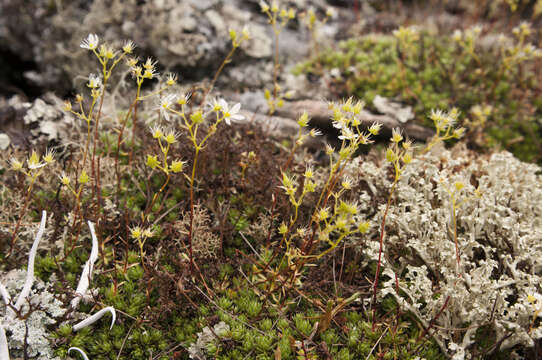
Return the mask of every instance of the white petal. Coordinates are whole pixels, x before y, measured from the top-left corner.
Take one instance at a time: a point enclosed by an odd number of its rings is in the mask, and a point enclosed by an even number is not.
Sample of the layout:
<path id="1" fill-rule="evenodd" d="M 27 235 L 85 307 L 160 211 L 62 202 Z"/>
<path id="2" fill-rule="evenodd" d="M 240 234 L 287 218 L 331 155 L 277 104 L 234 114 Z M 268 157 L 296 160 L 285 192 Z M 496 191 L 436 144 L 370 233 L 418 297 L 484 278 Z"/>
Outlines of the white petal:
<path id="1" fill-rule="evenodd" d="M 239 112 L 240 108 L 241 108 L 241 104 L 240 103 L 236 103 L 230 110 L 230 113 L 235 114 L 238 112 Z"/>
<path id="2" fill-rule="evenodd" d="M 245 119 L 245 116 L 240 114 L 235 114 L 231 116 L 232 121 L 233 120 L 238 120 L 236 121 L 243 120 Z"/>
<path id="3" fill-rule="evenodd" d="M 45 163 L 40 163 L 36 164 L 28 165 L 28 168 L 31 169 L 38 169 L 45 166 L 47 164 Z"/>

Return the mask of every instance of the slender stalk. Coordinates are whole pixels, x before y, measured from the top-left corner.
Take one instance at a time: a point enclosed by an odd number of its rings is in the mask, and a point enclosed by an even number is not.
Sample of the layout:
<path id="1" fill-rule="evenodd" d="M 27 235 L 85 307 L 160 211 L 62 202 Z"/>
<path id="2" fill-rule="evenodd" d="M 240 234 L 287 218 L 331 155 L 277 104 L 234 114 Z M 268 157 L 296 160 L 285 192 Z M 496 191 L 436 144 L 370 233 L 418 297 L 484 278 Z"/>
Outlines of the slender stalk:
<path id="1" fill-rule="evenodd" d="M 118 135 L 117 144 L 117 150 L 115 160 L 115 166 L 117 178 L 117 201 L 120 194 L 121 186 L 120 176 L 119 161 L 120 149 L 122 141 L 123 134 L 126 127 L 127 122 L 128 118 L 136 106 L 139 98 L 139 94 L 141 85 L 139 83 L 138 86 L 136 98 L 129 108 L 128 112 L 125 117 Z M 133 144 L 133 139 L 132 142 Z"/>
<path id="2" fill-rule="evenodd" d="M 99 202 L 100 195 L 98 192 L 100 180 L 97 175 L 98 173 L 96 168 L 97 166 L 95 158 L 96 154 L 98 134 L 99 123 L 103 106 L 104 101 L 107 82 L 108 78 L 104 76 L 101 98 L 100 96 L 100 103 L 98 108 L 98 112 L 95 118 L 94 136 L 93 143 L 93 150 L 91 163 L 91 167 L 92 177 L 94 182 L 93 193 L 93 197 L 96 196 L 96 204 L 95 217 L 96 227 L 100 226 L 99 225 L 98 220 L 98 216 L 100 208 L 100 200 Z M 105 64 L 104 67 L 105 70 Z"/>
<path id="3" fill-rule="evenodd" d="M 275 102 L 278 96 L 278 73 L 280 68 L 279 57 L 279 36 L 280 32 L 281 31 L 276 28 L 276 23 L 273 24 L 273 25 L 275 37 L 274 52 L 275 52 L 274 57 L 274 61 L 273 82 L 274 86 L 273 93 L 273 98 Z"/>
<path id="4" fill-rule="evenodd" d="M 379 242 L 379 252 L 376 272 L 375 277 L 373 284 L 373 317 L 372 330 L 375 331 L 376 321 L 376 298 L 380 272 L 383 247 L 383 243 L 385 231 L 385 225 L 387 216 L 391 203 L 391 202 L 398 180 L 397 176 L 393 184 L 387 201 L 386 208 L 384 212 L 382 221 Z"/>
<path id="5" fill-rule="evenodd" d="M 204 106 L 206 99 L 208 95 L 212 90 L 219 76 L 224 68 L 226 64 L 230 62 L 237 48 L 237 46 L 233 46 L 232 48 L 216 72 L 209 86 L 205 91 L 204 96 L 203 94 L 201 105 L 199 106 Z"/>
<path id="6" fill-rule="evenodd" d="M 137 93 L 136 96 L 136 100 L 134 101 L 133 108 L 132 140 L 131 139 L 132 142 L 130 151 L 128 159 L 128 165 L 130 165 L 133 157 L 133 152 L 135 144 L 135 135 L 137 131 L 137 119 L 138 101 L 140 98 L 141 83 L 138 83 Z"/>
<path id="7" fill-rule="evenodd" d="M 189 255 L 191 268 L 195 267 L 194 266 L 193 253 L 192 243 L 193 238 L 193 231 L 194 209 L 194 183 L 197 163 L 199 151 L 199 146 L 196 146 L 193 165 L 192 170 L 190 181 L 190 221 L 188 238 L 189 246 Z"/>
<path id="8" fill-rule="evenodd" d="M 433 318 L 430 322 L 428 327 L 424 329 L 422 333 L 418 338 L 416 342 L 418 342 L 426 336 L 434 325 L 445 309 L 448 305 L 450 298 L 449 294 L 444 303 L 438 312 Z"/>

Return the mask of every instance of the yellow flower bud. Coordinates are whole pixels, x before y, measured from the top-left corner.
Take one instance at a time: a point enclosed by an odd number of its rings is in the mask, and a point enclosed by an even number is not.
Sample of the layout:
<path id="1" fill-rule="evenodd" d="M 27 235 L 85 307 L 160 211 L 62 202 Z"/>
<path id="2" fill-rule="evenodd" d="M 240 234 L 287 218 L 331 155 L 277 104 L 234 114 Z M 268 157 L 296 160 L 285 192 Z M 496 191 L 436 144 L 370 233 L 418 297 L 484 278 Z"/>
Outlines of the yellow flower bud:
<path id="1" fill-rule="evenodd" d="M 142 229 L 138 226 L 136 226 L 130 230 L 130 234 L 133 239 L 137 239 L 136 240 L 141 238 L 143 233 Z"/>
<path id="2" fill-rule="evenodd" d="M 309 120 L 308 115 L 306 111 L 304 111 L 302 115 L 299 117 L 298 121 L 297 121 L 300 127 L 306 127 L 308 124 Z"/>
<path id="3" fill-rule="evenodd" d="M 169 133 L 165 135 L 164 139 L 168 144 L 172 144 L 176 142 L 177 140 L 177 134 L 172 131 L 169 132 Z"/>
<path id="4" fill-rule="evenodd" d="M 44 156 L 43 155 L 43 160 L 48 164 L 49 164 L 55 161 L 54 156 L 56 151 L 48 149 L 50 150 L 47 150 Z"/>
<path id="5" fill-rule="evenodd" d="M 398 143 L 403 140 L 403 135 L 402 137 L 400 129 L 396 128 L 392 130 L 392 136 L 391 141 L 395 143 Z"/>
<path id="6" fill-rule="evenodd" d="M 367 233 L 368 229 L 369 231 L 370 226 L 369 222 L 363 222 L 358 225 L 358 231 L 363 234 Z"/>
<path id="7" fill-rule="evenodd" d="M 304 188 L 306 192 L 311 192 L 309 193 L 315 192 L 316 188 L 316 184 L 310 180 L 305 183 L 305 188 Z"/>
<path id="8" fill-rule="evenodd" d="M 327 208 L 323 208 L 319 210 L 317 216 L 319 221 L 323 221 L 327 219 L 329 216 L 329 212 Z"/>
<path id="9" fill-rule="evenodd" d="M 70 183 L 70 178 L 64 173 L 63 172 L 61 176 L 59 176 L 62 186 L 63 185 L 68 186 Z"/>
<path id="10" fill-rule="evenodd" d="M 454 188 L 455 186 L 456 191 L 461 191 L 464 187 L 465 186 L 463 182 L 459 181 L 454 183 Z"/>
<path id="11" fill-rule="evenodd" d="M 190 115 L 191 122 L 195 124 L 202 123 L 204 119 L 203 120 L 203 115 L 201 111 L 196 111 L 196 112 Z"/>
<path id="12" fill-rule="evenodd" d="M 147 155 L 147 159 L 146 164 L 153 169 L 156 168 L 159 164 L 158 159 L 157 161 L 157 156 L 155 156 Z"/>
<path id="13" fill-rule="evenodd" d="M 23 166 L 22 162 L 21 162 L 14 158 L 12 158 L 11 161 L 11 169 L 15 171 L 17 171 L 21 170 Z"/>
<path id="14" fill-rule="evenodd" d="M 397 159 L 396 156 L 396 155 L 392 148 L 388 148 L 386 152 L 386 160 L 389 162 L 393 162 Z"/>
<path id="15" fill-rule="evenodd" d="M 173 161 L 170 167 L 170 170 L 175 173 L 183 172 L 182 171 L 185 163 L 182 161 L 176 160 L 174 161 Z"/>
<path id="16" fill-rule="evenodd" d="M 148 228 L 143 231 L 142 236 L 146 238 L 152 238 L 154 234 L 153 235 L 153 231 L 149 228 Z"/>
<path id="17" fill-rule="evenodd" d="M 405 164 L 407 164 L 411 163 L 412 159 L 412 154 L 409 152 L 408 152 L 404 154 L 402 159 Z"/>
<path id="18" fill-rule="evenodd" d="M 89 177 L 85 170 L 82 170 L 82 171 L 78 179 L 79 183 L 84 184 L 85 184 L 89 181 Z"/>

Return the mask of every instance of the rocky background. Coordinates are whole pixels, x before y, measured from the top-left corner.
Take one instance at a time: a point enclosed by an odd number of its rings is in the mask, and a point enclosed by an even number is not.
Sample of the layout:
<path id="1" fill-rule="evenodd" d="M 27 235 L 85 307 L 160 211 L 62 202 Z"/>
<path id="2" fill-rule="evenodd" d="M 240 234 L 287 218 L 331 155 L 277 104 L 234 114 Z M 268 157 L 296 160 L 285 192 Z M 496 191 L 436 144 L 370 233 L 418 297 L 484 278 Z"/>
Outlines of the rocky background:
<path id="1" fill-rule="evenodd" d="M 263 96 L 263 88 L 272 86 L 273 33 L 265 15 L 260 12 L 259 0 L 101 0 L 87 1 L 37 0 L 33 1 L 3 0 L 0 4 L 0 149 L 5 149 L 11 144 L 18 147 L 31 145 L 36 139 L 60 141 L 70 119 L 62 114 L 59 104 L 74 94 L 84 83 L 88 74 L 98 71 L 96 61 L 78 44 L 90 33 L 95 33 L 107 42 L 119 45 L 129 38 L 138 45 L 137 54 L 143 58 L 148 56 L 159 60 L 161 72 L 174 72 L 179 74 L 182 84 L 188 88 L 197 83 L 208 83 L 230 49 L 229 29 L 241 29 L 248 24 L 252 38 L 244 43 L 220 78 L 215 88 L 226 92 L 223 96 L 241 102 L 245 109 L 264 114 L 267 106 Z M 323 49 L 346 37 L 376 31 L 390 31 L 405 23 L 423 21 L 437 27 L 454 28 L 463 23 L 467 13 L 490 19 L 496 2 L 486 1 L 476 5 L 465 1 L 420 1 L 284 0 L 299 13 L 312 9 L 322 16 L 330 8 L 334 15 L 319 31 L 319 47 Z M 314 100 L 333 99 L 334 95 L 325 77 L 316 79 L 305 76 L 292 76 L 290 70 L 293 65 L 311 55 L 309 31 L 296 18 L 280 35 L 279 50 L 282 69 L 279 81 L 284 89 L 295 91 L 293 100 Z M 294 118 L 299 105 L 286 108 L 279 114 L 282 118 Z M 418 128 L 408 134 L 415 138 L 424 139 L 432 133 Z M 382 112 L 391 125 L 402 125 L 385 108 Z M 313 112 L 313 116 L 325 116 Z"/>
<path id="2" fill-rule="evenodd" d="M 37 139 L 49 141 L 62 139 L 69 118 L 60 112 L 62 99 L 72 96 L 85 81 L 84 75 L 97 71 L 95 60 L 78 44 L 90 33 L 95 33 L 108 42 L 120 45 L 128 38 L 138 45 L 137 54 L 158 59 L 162 72 L 170 71 L 178 73 L 183 84 L 187 85 L 211 79 L 229 50 L 229 29 L 241 29 L 248 24 L 252 38 L 244 43 L 219 80 L 216 88 L 236 93 L 227 95 L 241 101 L 244 108 L 265 113 L 266 107 L 262 89 L 272 84 L 273 33 L 265 15 L 261 13 L 258 0 L 144 0 L 82 1 L 40 0 L 24 2 L 22 7 L 20 0 L 5 0 L 0 3 L 0 149 L 6 149 L 8 145 L 28 146 Z M 320 31 L 322 48 L 347 35 L 362 30 L 356 23 L 360 18 L 365 27 L 395 27 L 396 23 L 383 13 L 378 13 L 369 3 L 356 1 L 295 0 L 287 2 L 300 13 L 310 8 L 323 15 L 329 7 L 333 10 L 334 16 Z M 313 83 L 303 77 L 295 77 L 287 70 L 294 64 L 310 55 L 309 43 L 310 33 L 295 20 L 281 33 L 279 47 L 283 69 L 280 80 L 288 90 L 296 90 L 296 99 L 326 99 L 331 95 L 325 84 L 325 78 Z M 296 116 L 287 111 L 282 116 Z"/>

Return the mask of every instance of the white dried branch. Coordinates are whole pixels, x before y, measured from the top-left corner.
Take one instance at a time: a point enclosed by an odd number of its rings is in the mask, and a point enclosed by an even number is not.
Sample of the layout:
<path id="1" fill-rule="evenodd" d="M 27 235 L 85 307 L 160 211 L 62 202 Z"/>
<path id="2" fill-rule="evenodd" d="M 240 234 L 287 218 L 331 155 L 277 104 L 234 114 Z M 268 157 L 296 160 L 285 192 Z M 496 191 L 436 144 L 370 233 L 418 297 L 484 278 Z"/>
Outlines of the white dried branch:
<path id="1" fill-rule="evenodd" d="M 76 309 L 81 299 L 87 292 L 92 275 L 94 264 L 98 257 L 98 241 L 95 233 L 94 224 L 88 220 L 88 224 L 90 231 L 92 239 L 92 248 L 90 256 L 86 263 L 84 267 L 77 287 L 75 292 L 75 296 L 71 303 L 72 308 Z"/>
<path id="2" fill-rule="evenodd" d="M 38 246 L 45 229 L 46 219 L 47 215 L 46 211 L 43 211 L 40 226 L 30 252 L 29 256 L 27 274 L 24 286 L 14 306 L 16 310 L 20 310 L 23 303 L 28 296 L 30 292 L 32 285 L 34 281 L 34 267 L 35 259 L 37 252 Z"/>
<path id="3" fill-rule="evenodd" d="M 116 312 L 114 308 L 112 307 L 106 307 L 99 311 L 95 314 L 73 326 L 73 331 L 78 331 L 92 324 L 101 318 L 105 313 L 110 312 L 112 315 L 112 320 L 111 324 L 110 329 L 112 328 L 115 322 L 116 318 Z"/>
<path id="4" fill-rule="evenodd" d="M 0 295 L 1 295 L 3 300 L 6 305 L 10 304 L 11 300 L 11 298 L 7 290 L 3 284 L 1 282 L 0 285 Z"/>
<path id="5" fill-rule="evenodd" d="M 70 347 L 68 350 L 68 354 L 73 350 L 79 352 L 82 356 L 84 360 L 89 360 L 85 352 L 81 349 L 77 347 Z"/>
<path id="6" fill-rule="evenodd" d="M 10 360 L 9 352 L 8 348 L 7 339 L 3 326 L 0 323 L 0 360 Z"/>

